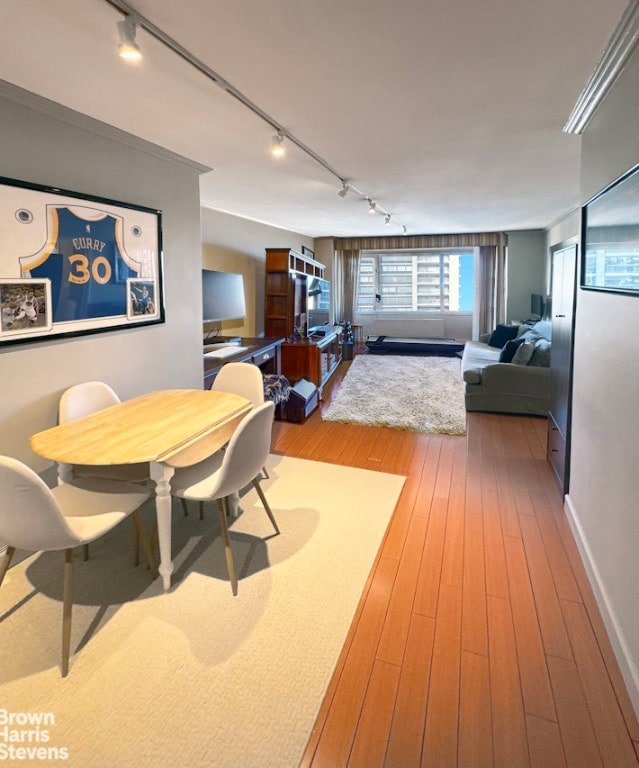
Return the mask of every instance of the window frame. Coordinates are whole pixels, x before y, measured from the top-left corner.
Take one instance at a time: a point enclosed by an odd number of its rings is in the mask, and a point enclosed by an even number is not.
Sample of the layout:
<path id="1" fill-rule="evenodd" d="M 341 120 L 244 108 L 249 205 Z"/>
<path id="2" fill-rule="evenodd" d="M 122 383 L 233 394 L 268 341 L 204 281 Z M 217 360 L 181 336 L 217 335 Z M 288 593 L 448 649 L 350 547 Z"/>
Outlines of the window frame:
<path id="1" fill-rule="evenodd" d="M 474 286 L 473 289 L 473 308 L 451 310 L 444 307 L 447 296 L 446 283 L 442 281 L 445 264 L 444 257 L 473 255 L 473 287 L 477 278 L 478 249 L 473 246 L 460 248 L 422 248 L 400 249 L 367 249 L 361 251 L 357 285 L 356 312 L 358 316 L 376 316 L 408 318 L 415 317 L 472 316 L 474 312 Z M 409 257 L 414 261 L 411 271 L 411 298 L 412 308 L 389 307 L 384 309 L 383 301 L 374 297 L 383 294 L 380 288 L 380 261 L 386 256 Z M 417 283 L 419 272 L 415 268 L 415 258 L 420 255 L 439 256 L 439 308 L 418 308 L 419 298 Z M 365 258 L 369 264 L 373 259 L 372 305 L 364 306 L 362 302 L 362 263 Z M 401 286 L 401 281 L 396 284 Z"/>

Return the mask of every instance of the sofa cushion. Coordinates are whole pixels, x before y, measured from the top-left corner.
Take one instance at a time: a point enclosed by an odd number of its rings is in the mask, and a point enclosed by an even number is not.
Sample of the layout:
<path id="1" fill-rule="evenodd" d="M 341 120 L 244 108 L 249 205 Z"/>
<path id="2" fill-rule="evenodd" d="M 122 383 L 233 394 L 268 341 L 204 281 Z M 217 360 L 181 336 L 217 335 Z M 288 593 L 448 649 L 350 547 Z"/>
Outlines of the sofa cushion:
<path id="1" fill-rule="evenodd" d="M 512 359 L 512 364 L 521 365 L 528 365 L 535 349 L 535 342 L 522 339 L 523 343 L 519 345 Z"/>
<path id="2" fill-rule="evenodd" d="M 514 356 L 518 348 L 526 341 L 523 337 L 518 339 L 514 339 L 507 341 L 501 351 L 499 358 L 499 362 L 503 362 L 508 363 L 512 362 Z"/>
<path id="3" fill-rule="evenodd" d="M 550 347 L 551 345 L 549 340 L 542 338 L 536 341 L 533 353 L 528 364 L 529 366 L 546 367 L 550 367 Z"/>
<path id="4" fill-rule="evenodd" d="M 499 348 L 503 348 L 507 341 L 515 339 L 519 326 L 517 325 L 508 325 L 498 324 L 492 333 L 488 342 L 489 346 Z"/>
<path id="5" fill-rule="evenodd" d="M 540 336 L 548 340 L 551 340 L 552 334 L 552 325 L 551 321 L 545 320 L 541 320 L 534 324 L 532 330 Z"/>

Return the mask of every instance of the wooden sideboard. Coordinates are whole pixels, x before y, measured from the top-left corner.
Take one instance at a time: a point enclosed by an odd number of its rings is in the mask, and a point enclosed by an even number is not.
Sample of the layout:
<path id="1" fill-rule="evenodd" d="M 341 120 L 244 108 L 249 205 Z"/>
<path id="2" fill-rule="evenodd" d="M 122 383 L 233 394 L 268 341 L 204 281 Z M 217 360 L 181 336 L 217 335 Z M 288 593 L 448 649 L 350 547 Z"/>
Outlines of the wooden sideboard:
<path id="1" fill-rule="evenodd" d="M 335 331 L 321 338 L 307 339 L 296 341 L 287 341 L 282 344 L 282 370 L 285 376 L 293 383 L 303 379 L 313 382 L 318 388 L 320 396 L 324 385 L 335 371 L 342 359 L 341 333 Z"/>
<path id="2" fill-rule="evenodd" d="M 217 358 L 203 357 L 203 389 L 210 389 L 215 378 L 224 364 L 231 362 L 247 362 L 257 364 L 265 373 L 281 375 L 282 371 L 281 366 L 281 350 L 284 339 L 280 338 L 242 338 L 238 347 L 245 347 L 236 354 L 223 358 Z M 216 345 L 208 343 L 205 338 L 203 351 L 206 352 L 215 349 Z"/>

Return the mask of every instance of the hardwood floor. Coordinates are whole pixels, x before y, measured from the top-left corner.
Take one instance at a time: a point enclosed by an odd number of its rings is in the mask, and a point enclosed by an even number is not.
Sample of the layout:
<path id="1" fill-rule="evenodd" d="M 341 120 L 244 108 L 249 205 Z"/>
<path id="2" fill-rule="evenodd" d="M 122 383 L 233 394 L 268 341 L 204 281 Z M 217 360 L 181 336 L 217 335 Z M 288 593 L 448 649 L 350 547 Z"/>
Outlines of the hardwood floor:
<path id="1" fill-rule="evenodd" d="M 638 765 L 639 728 L 564 513 L 561 498 L 545 458 L 546 422 L 541 418 L 469 413 L 467 437 L 434 435 L 322 422 L 319 409 L 303 425 L 275 422 L 273 448 L 275 453 L 406 475 L 407 480 L 361 600 L 302 761 L 303 768 L 376 767 L 563 768 L 624 768 Z M 349 364 L 343 362 L 331 385 L 337 387 Z M 330 391 L 325 391 L 324 406 L 330 401 Z"/>

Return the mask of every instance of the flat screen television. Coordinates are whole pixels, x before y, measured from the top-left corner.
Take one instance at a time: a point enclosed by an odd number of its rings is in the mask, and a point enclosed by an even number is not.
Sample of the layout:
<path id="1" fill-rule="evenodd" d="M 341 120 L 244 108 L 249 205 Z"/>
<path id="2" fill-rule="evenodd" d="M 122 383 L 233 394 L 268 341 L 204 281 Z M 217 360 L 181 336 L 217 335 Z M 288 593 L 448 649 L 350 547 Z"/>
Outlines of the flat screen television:
<path id="1" fill-rule="evenodd" d="M 246 314 L 246 310 L 243 275 L 212 270 L 202 269 L 202 314 L 204 323 L 244 318 Z"/>
<path id="2" fill-rule="evenodd" d="M 544 296 L 537 294 L 532 293 L 531 296 L 531 316 L 536 316 L 540 319 L 544 318 L 545 314 L 545 308 L 546 302 Z"/>
<path id="3" fill-rule="evenodd" d="M 309 336 L 314 328 L 329 324 L 330 302 L 330 282 L 322 278 L 316 277 L 309 277 L 307 282 L 306 309 L 306 319 Z"/>

